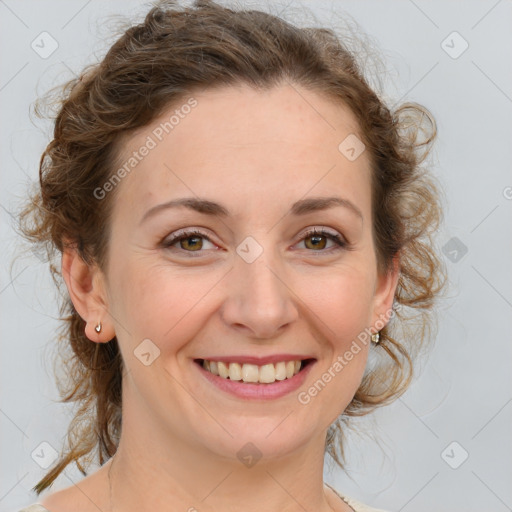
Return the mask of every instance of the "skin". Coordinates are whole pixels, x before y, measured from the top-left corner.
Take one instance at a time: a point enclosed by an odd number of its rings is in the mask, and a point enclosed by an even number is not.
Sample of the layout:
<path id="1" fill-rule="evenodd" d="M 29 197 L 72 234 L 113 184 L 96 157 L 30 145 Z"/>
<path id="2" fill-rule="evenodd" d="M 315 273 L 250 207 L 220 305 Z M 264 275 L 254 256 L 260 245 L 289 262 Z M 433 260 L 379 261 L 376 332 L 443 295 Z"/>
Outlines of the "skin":
<path id="1" fill-rule="evenodd" d="M 346 107 L 300 87 L 287 84 L 262 92 L 243 86 L 204 91 L 193 95 L 199 103 L 116 187 L 107 269 L 87 265 L 71 248 L 62 255 L 62 272 L 74 305 L 87 324 L 86 333 L 91 342 L 105 343 L 117 335 L 125 366 L 123 378 L 123 433 L 112 467 L 114 511 L 197 510 L 210 512 L 240 510 L 241 502 L 245 511 L 351 510 L 323 484 L 324 443 L 328 426 L 349 404 L 361 381 L 370 345 L 362 345 L 362 349 L 306 406 L 297 400 L 297 392 L 309 389 L 366 328 L 372 328 L 391 308 L 398 277 L 397 267 L 383 275 L 378 273 L 371 221 L 370 163 L 367 151 L 351 162 L 337 148 L 350 133 L 359 133 L 356 119 Z M 277 353 L 308 354 L 317 359 L 303 387 L 287 396 L 269 401 L 249 401 L 225 394 L 200 376 L 193 359 L 217 355 L 268 355 Z M 48 496 L 42 504 L 54 512 L 63 511 L 72 502 L 76 510 L 110 510 L 107 472 L 113 459 L 76 485 Z M 142 216 L 155 205 L 183 197 L 201 197 L 223 204 L 232 214 L 225 218 L 214 217 L 183 208 L 164 210 L 141 223 Z M 360 210 L 362 218 L 346 207 L 336 207 L 299 216 L 287 213 L 293 203 L 301 198 L 334 196 L 346 198 Z M 125 141 L 121 162 L 143 145 L 148 135 L 177 108 L 175 104 L 169 111 Z M 160 242 L 182 228 L 197 228 L 211 238 L 178 242 L 172 247 L 162 247 Z M 160 356 L 147 367 L 132 353 L 143 339 L 150 339 L 160 350 Z M 254 238 L 264 251 L 253 263 L 247 263 L 235 250 L 248 235 Z M 342 235 L 351 249 L 339 248 L 329 238 L 319 238 L 319 250 L 305 232 L 314 227 Z M 235 455 L 249 441 L 262 453 L 262 458 L 249 469 Z M 99 320 L 103 323 L 100 335 L 93 330 Z"/>

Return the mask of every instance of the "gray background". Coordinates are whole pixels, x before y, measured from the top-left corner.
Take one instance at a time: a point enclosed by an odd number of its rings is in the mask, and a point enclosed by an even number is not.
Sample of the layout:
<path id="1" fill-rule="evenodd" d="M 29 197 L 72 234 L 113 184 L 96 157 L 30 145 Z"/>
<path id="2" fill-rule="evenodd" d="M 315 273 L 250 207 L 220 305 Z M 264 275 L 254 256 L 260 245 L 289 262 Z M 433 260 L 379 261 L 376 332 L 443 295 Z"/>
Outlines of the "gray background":
<path id="1" fill-rule="evenodd" d="M 346 12 L 372 37 L 383 56 L 386 70 L 385 93 L 396 100 L 411 100 L 427 105 L 438 122 L 439 138 L 430 162 L 446 193 L 445 223 L 439 237 L 450 276 L 450 289 L 439 307 L 439 328 L 434 349 L 408 392 L 395 403 L 358 422 L 357 429 L 369 436 L 349 435 L 347 476 L 326 462 L 326 480 L 344 492 L 372 505 L 395 511 L 512 511 L 510 423 L 512 415 L 511 356 L 511 214 L 512 202 L 511 149 L 512 77 L 511 38 L 512 3 L 508 1 L 358 1 L 304 2 L 322 23 L 339 23 Z M 109 13 L 131 16 L 145 12 L 147 5 L 139 1 L 26 1 L 0 0 L 0 39 L 1 175 L 0 200 L 2 263 L 0 270 L 1 344 L 0 429 L 1 433 L 0 512 L 15 510 L 37 499 L 30 489 L 45 472 L 30 455 L 35 451 L 50 453 L 45 441 L 59 450 L 69 418 L 69 409 L 59 404 L 52 371 L 53 339 L 57 325 L 56 295 L 46 267 L 32 252 L 11 262 L 20 252 L 20 242 L 13 229 L 13 215 L 37 174 L 39 157 L 48 140 L 50 125 L 29 120 L 29 105 L 50 87 L 72 77 L 87 63 L 104 54 L 111 28 L 104 24 Z M 301 12 L 301 1 L 273 3 L 274 14 L 287 7 L 286 17 Z M 69 486 L 82 476 L 69 467 L 51 490 Z M 45 30 L 59 45 L 49 57 L 39 53 L 51 50 L 51 40 L 40 41 Z M 262 2 L 241 2 L 261 7 Z M 39 45 L 38 54 L 30 45 Z"/>

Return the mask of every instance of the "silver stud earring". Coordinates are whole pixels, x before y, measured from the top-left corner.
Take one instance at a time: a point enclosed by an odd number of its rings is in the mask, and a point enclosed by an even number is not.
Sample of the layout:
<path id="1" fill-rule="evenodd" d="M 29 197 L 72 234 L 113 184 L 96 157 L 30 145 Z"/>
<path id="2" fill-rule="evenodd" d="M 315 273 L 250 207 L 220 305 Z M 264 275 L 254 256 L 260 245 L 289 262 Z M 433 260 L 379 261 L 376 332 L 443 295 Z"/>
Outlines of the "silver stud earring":
<path id="1" fill-rule="evenodd" d="M 380 333 L 378 332 L 371 334 L 371 341 L 376 344 L 378 344 L 380 340 Z"/>
<path id="2" fill-rule="evenodd" d="M 102 327 L 101 322 L 98 322 L 98 323 L 95 328 L 96 333 L 100 334 Z"/>

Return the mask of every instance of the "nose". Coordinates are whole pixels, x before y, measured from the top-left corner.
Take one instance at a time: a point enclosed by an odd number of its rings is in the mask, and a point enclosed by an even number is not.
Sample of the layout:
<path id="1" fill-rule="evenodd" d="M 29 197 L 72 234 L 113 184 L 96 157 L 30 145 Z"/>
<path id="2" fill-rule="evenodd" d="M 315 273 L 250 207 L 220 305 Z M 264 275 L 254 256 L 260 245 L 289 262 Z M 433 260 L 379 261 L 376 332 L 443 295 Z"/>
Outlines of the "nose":
<path id="1" fill-rule="evenodd" d="M 240 258 L 236 258 L 235 266 L 230 274 L 230 279 L 226 293 L 226 299 L 221 310 L 223 321 L 231 328 L 242 332 L 244 336 L 253 338 L 266 339 L 276 337 L 285 326 L 294 322 L 299 316 L 295 301 L 296 297 L 287 282 L 284 270 L 273 262 L 269 265 L 264 253 L 255 261 L 249 264 Z"/>

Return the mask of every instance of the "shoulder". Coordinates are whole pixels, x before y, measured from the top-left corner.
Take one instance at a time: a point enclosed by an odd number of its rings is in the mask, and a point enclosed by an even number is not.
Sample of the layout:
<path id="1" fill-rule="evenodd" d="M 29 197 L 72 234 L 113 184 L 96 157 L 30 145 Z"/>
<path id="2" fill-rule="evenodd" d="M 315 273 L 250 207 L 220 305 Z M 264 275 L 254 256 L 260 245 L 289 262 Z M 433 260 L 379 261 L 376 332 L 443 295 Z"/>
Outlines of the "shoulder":
<path id="1" fill-rule="evenodd" d="M 74 503 L 70 498 L 69 491 L 65 490 L 66 491 L 58 491 L 47 496 L 38 503 L 34 503 L 16 512 L 61 512 L 66 510 L 70 510 L 70 507 L 76 508 Z"/>
<path id="2" fill-rule="evenodd" d="M 348 497 L 344 497 L 345 502 L 355 511 L 353 512 L 388 512 L 381 509 L 377 509 L 364 504 L 358 501 Z"/>
<path id="3" fill-rule="evenodd" d="M 344 495 L 338 492 L 335 488 L 328 484 L 325 484 L 338 496 L 355 512 L 387 512 L 381 509 L 377 509 L 364 504 L 354 499 Z"/>
<path id="4" fill-rule="evenodd" d="M 88 494 L 83 487 L 79 488 L 77 484 L 76 489 L 72 486 L 52 493 L 41 499 L 39 503 L 31 505 L 29 508 L 18 511 L 21 512 L 67 512 L 71 511 L 76 512 L 96 512 L 102 509 L 94 504 L 98 501 L 98 497 L 91 492 Z"/>
<path id="5" fill-rule="evenodd" d="M 27 507 L 26 507 L 22 509 L 18 511 L 20 512 L 51 512 L 40 504 L 32 504 Z"/>
<path id="6" fill-rule="evenodd" d="M 106 478 L 105 465 L 98 470 L 79 481 L 62 489 L 55 490 L 55 491 L 42 497 L 38 503 L 30 506 L 37 507 L 33 509 L 24 509 L 18 512 L 96 512 L 107 509 L 109 487 Z"/>

